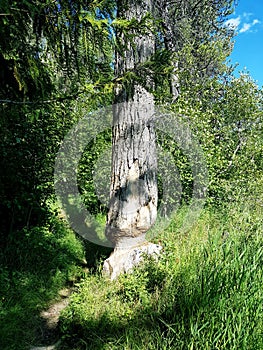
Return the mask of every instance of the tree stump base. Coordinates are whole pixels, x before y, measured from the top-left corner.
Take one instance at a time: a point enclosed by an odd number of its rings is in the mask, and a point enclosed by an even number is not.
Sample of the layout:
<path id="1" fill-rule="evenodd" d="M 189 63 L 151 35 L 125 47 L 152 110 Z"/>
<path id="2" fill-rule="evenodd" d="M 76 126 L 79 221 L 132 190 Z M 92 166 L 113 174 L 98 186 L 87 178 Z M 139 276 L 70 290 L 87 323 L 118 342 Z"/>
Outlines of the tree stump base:
<path id="1" fill-rule="evenodd" d="M 103 275 L 108 276 L 111 280 L 115 280 L 121 273 L 131 272 L 133 268 L 139 265 L 143 260 L 145 256 L 150 256 L 157 260 L 162 250 L 161 246 L 147 241 L 139 242 L 137 240 L 136 245 L 121 244 L 116 246 L 110 257 L 105 260 L 103 266 Z"/>

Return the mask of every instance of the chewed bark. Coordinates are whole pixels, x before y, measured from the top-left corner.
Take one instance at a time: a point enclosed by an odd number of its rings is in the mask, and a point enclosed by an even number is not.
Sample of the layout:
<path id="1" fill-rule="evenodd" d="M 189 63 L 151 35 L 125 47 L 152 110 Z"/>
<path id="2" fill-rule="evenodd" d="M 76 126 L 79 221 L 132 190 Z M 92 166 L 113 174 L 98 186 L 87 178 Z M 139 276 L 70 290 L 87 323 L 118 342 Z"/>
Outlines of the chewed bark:
<path id="1" fill-rule="evenodd" d="M 155 140 L 155 134 L 151 119 L 153 115 L 153 101 L 151 95 L 145 91 L 143 93 L 143 88 L 138 87 L 134 97 L 135 100 L 115 106 L 113 127 L 112 164 L 112 172 L 110 198 L 110 202 L 107 223 L 106 235 L 112 242 L 116 243 L 120 237 L 135 237 L 145 234 L 148 229 L 154 224 L 157 213 L 157 160 Z"/>

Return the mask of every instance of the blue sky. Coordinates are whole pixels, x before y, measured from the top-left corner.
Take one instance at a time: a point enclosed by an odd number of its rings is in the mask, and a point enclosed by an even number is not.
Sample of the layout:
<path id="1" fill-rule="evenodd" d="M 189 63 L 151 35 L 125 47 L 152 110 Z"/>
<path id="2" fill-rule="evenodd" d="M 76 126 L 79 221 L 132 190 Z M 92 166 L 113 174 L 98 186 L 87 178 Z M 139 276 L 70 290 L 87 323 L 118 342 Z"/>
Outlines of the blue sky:
<path id="1" fill-rule="evenodd" d="M 263 0 L 239 0 L 238 5 L 233 13 L 225 23 L 235 28 L 237 34 L 234 39 L 235 41 L 235 45 L 232 53 L 230 57 L 232 63 L 240 63 L 235 72 L 237 76 L 239 71 L 243 71 L 245 67 L 246 70 L 258 84 L 261 88 L 263 85 Z"/>

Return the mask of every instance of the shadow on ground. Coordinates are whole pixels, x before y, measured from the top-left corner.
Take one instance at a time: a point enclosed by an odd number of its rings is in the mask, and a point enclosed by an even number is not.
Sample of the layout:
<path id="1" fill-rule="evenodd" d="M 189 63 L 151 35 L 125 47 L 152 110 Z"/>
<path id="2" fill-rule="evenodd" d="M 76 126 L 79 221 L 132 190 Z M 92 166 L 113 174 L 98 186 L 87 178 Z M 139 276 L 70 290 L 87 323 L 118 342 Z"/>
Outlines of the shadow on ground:
<path id="1" fill-rule="evenodd" d="M 107 252 L 96 245 L 85 243 L 86 249 L 83 242 L 59 220 L 54 220 L 50 227 L 38 227 L 13 233 L 5 249 L 0 252 L 0 350 L 29 350 L 31 346 L 50 345 L 58 341 L 60 335 L 57 327 L 58 313 L 67 303 L 67 296 L 60 295 L 61 291 L 74 289 L 74 284 L 85 275 L 87 270 L 96 272 L 96 264 Z"/>

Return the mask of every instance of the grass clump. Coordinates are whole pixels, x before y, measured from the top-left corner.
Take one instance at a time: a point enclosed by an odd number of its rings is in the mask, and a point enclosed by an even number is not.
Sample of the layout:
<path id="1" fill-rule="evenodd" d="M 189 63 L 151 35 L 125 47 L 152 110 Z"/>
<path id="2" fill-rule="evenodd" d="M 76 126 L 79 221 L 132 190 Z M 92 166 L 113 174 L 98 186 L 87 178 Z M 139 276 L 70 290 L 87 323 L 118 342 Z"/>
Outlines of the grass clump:
<path id="1" fill-rule="evenodd" d="M 89 275 L 79 283 L 77 292 L 72 295 L 70 305 L 61 315 L 61 329 L 64 336 L 61 348 L 74 350 L 91 349 L 224 349 L 238 350 L 243 349 L 259 350 L 263 348 L 263 329 L 262 314 L 263 310 L 262 271 L 263 262 L 262 207 L 235 203 L 222 210 L 206 209 L 196 225 L 186 233 L 180 232 L 181 216 L 164 232 L 158 238 L 165 249 L 158 263 L 148 259 L 145 264 L 130 274 L 122 275 L 116 282 L 109 282 L 99 274 Z"/>

